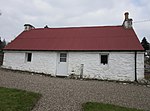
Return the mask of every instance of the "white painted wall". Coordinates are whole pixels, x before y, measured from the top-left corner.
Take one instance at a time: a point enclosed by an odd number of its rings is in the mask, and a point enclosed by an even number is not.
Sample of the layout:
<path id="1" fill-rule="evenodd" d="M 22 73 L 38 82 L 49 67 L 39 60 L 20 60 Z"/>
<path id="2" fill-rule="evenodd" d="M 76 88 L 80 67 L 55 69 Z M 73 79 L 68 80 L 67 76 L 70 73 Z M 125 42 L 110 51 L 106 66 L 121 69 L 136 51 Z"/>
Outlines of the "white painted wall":
<path id="1" fill-rule="evenodd" d="M 32 58 L 31 62 L 27 62 L 25 57 L 26 53 L 24 52 L 5 52 L 4 55 L 3 67 L 11 69 L 27 71 L 42 73 L 48 74 L 55 75 L 56 71 L 56 63 L 57 53 L 55 52 L 32 52 Z"/>
<path id="2" fill-rule="evenodd" d="M 104 52 L 70 52 L 69 55 L 69 65 L 68 70 L 70 74 L 73 69 L 77 75 L 80 75 L 81 68 L 81 64 L 84 64 L 84 67 L 83 72 L 84 78 L 94 78 L 112 80 L 117 80 L 124 81 L 122 80 L 129 81 L 134 81 L 135 79 L 135 67 L 134 56 L 135 58 L 134 52 L 111 52 L 107 53 L 106 51 L 106 54 L 109 54 L 108 59 L 108 64 L 104 65 L 100 63 L 100 55 L 101 53 L 103 54 Z M 137 54 L 137 71 L 138 79 L 143 79 L 144 77 L 144 55 L 142 52 Z"/>
<path id="3" fill-rule="evenodd" d="M 144 53 L 138 53 L 137 56 L 137 77 L 139 80 L 144 78 Z"/>
<path id="4" fill-rule="evenodd" d="M 135 67 L 134 56 L 135 58 L 134 52 L 106 52 L 104 53 L 109 54 L 108 59 L 108 64 L 104 65 L 100 63 L 100 54 L 105 52 L 69 52 L 68 55 L 68 75 L 70 75 L 72 70 L 74 70 L 76 75 L 80 75 L 81 68 L 81 64 L 84 64 L 83 73 L 84 78 L 95 78 L 102 79 L 115 80 L 119 80 L 134 81 L 135 77 Z M 4 57 L 3 67 L 12 69 L 30 71 L 54 75 L 56 74 L 57 66 L 57 59 L 58 55 L 57 52 L 35 52 L 37 51 L 32 52 L 32 59 L 31 63 L 25 61 L 25 52 L 12 52 L 9 51 L 5 52 Z M 138 79 L 143 79 L 144 77 L 144 53 L 142 52 L 138 52 L 137 57 L 137 71 Z"/>

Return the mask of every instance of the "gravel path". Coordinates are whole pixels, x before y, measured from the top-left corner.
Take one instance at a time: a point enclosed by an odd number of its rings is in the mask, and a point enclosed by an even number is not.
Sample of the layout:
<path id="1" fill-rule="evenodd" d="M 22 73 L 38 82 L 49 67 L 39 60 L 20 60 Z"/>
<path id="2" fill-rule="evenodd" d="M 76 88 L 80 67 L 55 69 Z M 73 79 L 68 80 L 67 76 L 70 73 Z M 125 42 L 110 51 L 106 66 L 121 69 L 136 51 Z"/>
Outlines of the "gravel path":
<path id="1" fill-rule="evenodd" d="M 139 86 L 131 84 L 121 84 L 112 82 L 96 81 L 93 80 L 89 81 L 85 81 L 69 79 L 60 78 L 48 77 L 37 75 L 33 75 L 26 73 L 17 72 L 0 69 L 0 86 L 7 87 L 22 89 L 30 91 L 32 91 L 40 93 L 43 95 L 33 110 L 34 111 L 80 111 L 81 109 L 81 104 L 85 102 L 90 101 L 109 103 L 128 107 L 132 107 L 146 110 L 150 111 L 150 88 L 143 86 Z"/>

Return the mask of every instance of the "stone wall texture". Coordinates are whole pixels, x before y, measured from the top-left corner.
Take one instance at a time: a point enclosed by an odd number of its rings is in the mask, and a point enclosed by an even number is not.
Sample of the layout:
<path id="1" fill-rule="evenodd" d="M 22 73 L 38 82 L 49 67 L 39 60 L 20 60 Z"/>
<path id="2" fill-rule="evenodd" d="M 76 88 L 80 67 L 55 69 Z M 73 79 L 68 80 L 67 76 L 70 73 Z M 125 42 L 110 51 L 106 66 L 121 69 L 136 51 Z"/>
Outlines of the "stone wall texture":
<path id="1" fill-rule="evenodd" d="M 129 81 L 134 81 L 135 79 L 135 53 L 133 52 L 66 52 L 68 53 L 68 57 L 67 61 L 68 65 L 68 73 L 65 75 L 68 76 L 72 73 L 73 70 L 76 75 L 80 75 L 81 73 L 81 65 L 83 65 L 83 77 L 85 78 L 100 79 L 110 80 Z M 28 52 L 6 51 L 4 55 L 3 67 L 6 68 L 10 69 L 28 71 L 41 73 L 50 74 L 53 76 L 58 75 L 56 74 L 57 70 L 57 65 L 59 52 L 52 51 L 42 52 L 35 51 L 31 52 L 32 54 L 32 61 L 27 63 L 26 58 L 26 53 Z M 143 79 L 144 77 L 144 53 L 142 52 L 137 52 L 137 76 L 138 80 Z M 108 54 L 108 64 L 102 65 L 100 59 L 100 55 L 102 54 Z"/>

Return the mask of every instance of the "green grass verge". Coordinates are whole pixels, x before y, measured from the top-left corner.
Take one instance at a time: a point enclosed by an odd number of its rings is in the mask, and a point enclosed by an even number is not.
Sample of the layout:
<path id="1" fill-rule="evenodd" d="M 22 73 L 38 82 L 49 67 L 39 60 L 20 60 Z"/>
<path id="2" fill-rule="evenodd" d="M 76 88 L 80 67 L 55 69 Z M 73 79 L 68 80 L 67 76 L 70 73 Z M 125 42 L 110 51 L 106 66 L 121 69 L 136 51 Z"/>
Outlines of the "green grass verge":
<path id="1" fill-rule="evenodd" d="M 0 111 L 31 111 L 31 110 L 34 106 L 41 96 L 41 95 L 37 93 L 29 92 L 23 90 L 13 89 L 0 87 Z"/>
<path id="2" fill-rule="evenodd" d="M 89 102 L 85 103 L 82 105 L 83 111 L 144 111 L 142 110 L 138 110 L 136 109 L 123 107 L 114 105 L 101 103 L 92 102 Z"/>

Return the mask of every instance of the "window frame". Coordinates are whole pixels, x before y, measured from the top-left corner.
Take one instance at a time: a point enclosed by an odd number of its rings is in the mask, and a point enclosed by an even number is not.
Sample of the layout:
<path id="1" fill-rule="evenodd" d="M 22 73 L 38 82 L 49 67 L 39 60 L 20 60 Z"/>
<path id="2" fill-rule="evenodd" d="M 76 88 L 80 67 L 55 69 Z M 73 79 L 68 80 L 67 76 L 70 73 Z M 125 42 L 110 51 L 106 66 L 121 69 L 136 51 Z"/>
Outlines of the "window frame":
<path id="1" fill-rule="evenodd" d="M 27 52 L 29 53 L 26 53 L 26 62 L 31 62 L 32 60 L 32 56 L 33 56 L 31 52 Z"/>
<path id="2" fill-rule="evenodd" d="M 59 54 L 59 62 L 67 62 L 67 53 L 63 52 Z M 61 55 L 61 54 L 63 54 Z M 64 55 L 65 54 L 65 56 Z M 63 56 L 62 55 L 63 55 Z"/>
<path id="3" fill-rule="evenodd" d="M 107 53 L 104 53 L 100 54 L 100 64 L 103 65 L 108 65 L 109 63 L 109 54 Z M 106 57 L 106 62 L 103 62 L 102 60 L 102 56 L 106 56 L 107 58 Z"/>

